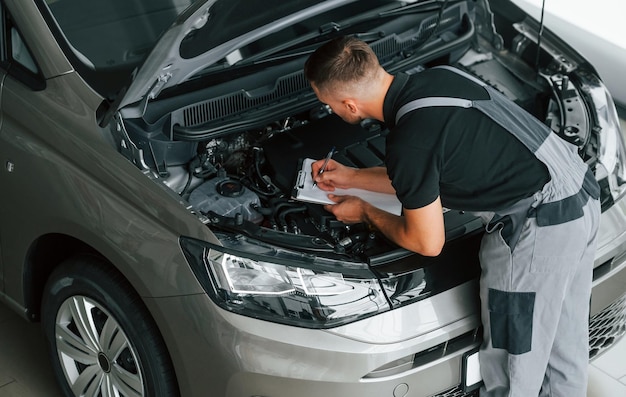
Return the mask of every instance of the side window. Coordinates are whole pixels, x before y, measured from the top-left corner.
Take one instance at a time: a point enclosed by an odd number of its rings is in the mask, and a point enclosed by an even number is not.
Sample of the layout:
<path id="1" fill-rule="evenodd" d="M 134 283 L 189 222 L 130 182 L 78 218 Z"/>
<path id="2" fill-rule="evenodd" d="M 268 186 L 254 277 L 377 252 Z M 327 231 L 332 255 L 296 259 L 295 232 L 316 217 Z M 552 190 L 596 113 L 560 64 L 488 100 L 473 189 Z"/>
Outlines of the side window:
<path id="1" fill-rule="evenodd" d="M 13 26 L 10 30 L 11 42 L 11 55 L 12 59 L 23 66 L 28 70 L 37 75 L 39 72 L 38 68 L 18 31 L 17 31 Z"/>
<path id="2" fill-rule="evenodd" d="M 18 28 L 13 21 L 6 9 L 3 2 L 0 1 L 0 64 L 7 72 L 11 76 L 35 90 L 40 90 L 45 88 L 45 81 L 37 64 L 32 54 Z"/>

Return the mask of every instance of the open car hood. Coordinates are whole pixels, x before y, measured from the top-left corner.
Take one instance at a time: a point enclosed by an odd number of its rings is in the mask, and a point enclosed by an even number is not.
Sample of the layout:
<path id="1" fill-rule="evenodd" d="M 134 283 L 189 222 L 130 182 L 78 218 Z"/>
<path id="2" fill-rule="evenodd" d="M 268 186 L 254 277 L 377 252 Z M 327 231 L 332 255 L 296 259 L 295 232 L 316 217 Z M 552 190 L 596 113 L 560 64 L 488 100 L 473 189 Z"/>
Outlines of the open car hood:
<path id="1" fill-rule="evenodd" d="M 193 4 L 180 14 L 174 23 L 162 36 L 141 66 L 136 72 L 131 84 L 127 88 L 125 93 L 120 94 L 122 98 L 119 104 L 118 109 L 140 102 L 144 104 L 150 99 L 154 99 L 162 89 L 179 83 L 185 79 L 181 76 L 187 76 L 200 67 L 211 58 L 209 54 L 191 59 L 182 59 L 179 50 L 182 41 L 189 33 L 203 27 L 209 21 L 211 6 L 218 0 L 200 0 Z"/>
<path id="2" fill-rule="evenodd" d="M 180 50 L 194 40 L 194 34 L 205 28 L 202 37 L 207 37 L 206 31 L 212 22 L 215 7 L 231 0 L 199 0 L 183 11 L 172 25 L 161 37 L 142 65 L 136 72 L 131 84 L 119 94 L 118 105 L 113 107 L 118 110 L 124 108 L 124 113 L 128 116 L 141 116 L 148 101 L 157 97 L 163 90 L 177 85 L 188 80 L 201 70 L 233 54 L 244 45 L 316 14 L 356 0 L 307 1 L 310 5 L 296 12 L 265 23 L 240 35 L 215 45 L 209 43 L 200 45 L 207 46 L 206 50 L 198 49 L 199 34 L 191 52 L 193 56 L 183 57 Z M 237 7 L 229 3 L 229 9 Z"/>

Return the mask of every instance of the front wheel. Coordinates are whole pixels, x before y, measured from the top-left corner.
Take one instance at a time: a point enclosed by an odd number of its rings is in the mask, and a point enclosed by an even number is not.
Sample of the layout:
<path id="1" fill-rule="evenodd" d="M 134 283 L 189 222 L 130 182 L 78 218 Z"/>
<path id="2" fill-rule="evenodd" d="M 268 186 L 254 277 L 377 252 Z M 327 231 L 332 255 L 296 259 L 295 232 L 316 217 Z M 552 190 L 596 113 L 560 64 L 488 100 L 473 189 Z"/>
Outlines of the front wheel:
<path id="1" fill-rule="evenodd" d="M 172 366 L 160 334 L 153 320 L 137 295 L 124 278 L 103 261 L 95 257 L 77 257 L 64 262 L 51 275 L 46 285 L 42 307 L 42 322 L 49 348 L 54 372 L 61 387 L 67 396 L 104 397 L 139 397 L 143 396 L 166 397 L 179 395 Z"/>

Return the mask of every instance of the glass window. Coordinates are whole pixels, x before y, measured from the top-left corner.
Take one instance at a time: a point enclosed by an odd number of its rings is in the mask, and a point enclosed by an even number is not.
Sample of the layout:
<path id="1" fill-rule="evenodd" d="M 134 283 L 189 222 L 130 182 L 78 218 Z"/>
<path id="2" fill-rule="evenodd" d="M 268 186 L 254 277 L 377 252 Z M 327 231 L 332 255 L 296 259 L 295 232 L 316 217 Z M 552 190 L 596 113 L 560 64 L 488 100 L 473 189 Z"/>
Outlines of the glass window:
<path id="1" fill-rule="evenodd" d="M 171 25 L 180 13 L 192 4 L 193 0 L 45 0 L 49 9 L 75 56 L 88 67 L 98 70 L 122 68 L 131 69 L 145 58 L 153 47 L 162 33 Z"/>
<path id="2" fill-rule="evenodd" d="M 28 47 L 16 25 L 1 1 L 0 4 L 0 65 L 7 70 L 9 75 L 27 85 L 34 90 L 40 90 L 45 88 L 45 81 L 32 53 Z"/>
<path id="3" fill-rule="evenodd" d="M 40 9 L 48 9 L 44 16 L 61 47 L 76 70 L 93 89 L 109 100 L 114 100 L 122 88 L 129 84 L 133 71 L 140 65 L 162 35 L 172 24 L 181 13 L 192 4 L 194 0 L 35 0 L 40 2 Z"/>
<path id="4" fill-rule="evenodd" d="M 23 66 L 32 73 L 36 74 L 38 73 L 38 69 L 36 64 L 25 44 L 22 38 L 18 32 L 15 28 L 10 28 L 11 44 L 11 56 L 13 60 L 17 62 Z"/>

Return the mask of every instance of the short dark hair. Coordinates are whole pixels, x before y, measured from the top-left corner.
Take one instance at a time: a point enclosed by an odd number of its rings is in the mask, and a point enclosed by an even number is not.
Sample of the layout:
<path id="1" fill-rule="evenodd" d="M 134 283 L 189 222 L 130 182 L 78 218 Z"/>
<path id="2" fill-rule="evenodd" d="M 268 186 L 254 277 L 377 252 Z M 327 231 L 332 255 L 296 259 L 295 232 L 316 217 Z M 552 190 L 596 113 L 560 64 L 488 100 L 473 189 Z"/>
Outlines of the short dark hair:
<path id="1" fill-rule="evenodd" d="M 349 36 L 342 36 L 331 40 L 320 47 L 309 57 L 304 66 L 304 73 L 309 82 L 314 84 L 319 88 L 323 90 L 327 87 L 329 83 L 353 83 L 361 80 L 365 78 L 371 78 L 380 65 L 376 55 L 366 42 Z"/>

